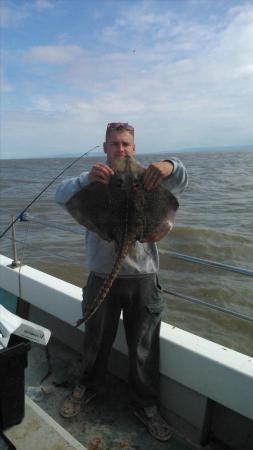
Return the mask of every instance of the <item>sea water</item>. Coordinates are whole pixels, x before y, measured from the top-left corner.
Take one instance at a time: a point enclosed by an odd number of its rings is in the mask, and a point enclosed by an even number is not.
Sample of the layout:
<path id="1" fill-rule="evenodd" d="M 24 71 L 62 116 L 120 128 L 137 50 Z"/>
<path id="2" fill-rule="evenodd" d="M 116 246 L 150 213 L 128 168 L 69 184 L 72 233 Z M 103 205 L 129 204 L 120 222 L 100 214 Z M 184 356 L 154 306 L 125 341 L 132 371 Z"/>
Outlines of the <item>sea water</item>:
<path id="1" fill-rule="evenodd" d="M 200 152 L 178 153 L 174 155 L 165 154 L 139 155 L 138 160 L 146 166 L 151 162 L 167 159 L 171 156 L 179 157 L 186 166 L 189 177 L 189 185 L 179 200 L 180 206 L 176 218 L 176 223 L 172 233 L 159 243 L 159 247 L 163 249 L 253 270 L 253 151 L 235 152 Z M 161 255 L 159 278 L 164 288 L 182 293 L 253 317 L 253 278 L 177 260 L 167 255 Z M 86 277 L 84 237 L 61 230 L 53 229 L 30 221 L 18 223 L 16 229 L 18 244 L 18 257 L 25 263 L 82 287 L 85 283 Z M 253 322 L 240 320 L 224 313 L 198 306 L 173 296 L 165 294 L 166 306 L 163 319 L 169 323 L 247 354 L 253 355 Z M 44 159 L 2 160 L 1 165 L 1 194 L 0 231 L 4 230 L 12 216 L 16 216 L 72 159 Z M 89 170 L 93 164 L 99 160 L 105 162 L 104 156 L 101 152 L 101 157 L 86 157 L 77 163 L 49 188 L 29 210 L 30 214 L 38 218 L 81 229 L 67 213 L 54 202 L 54 195 L 58 184 L 62 179 L 79 175 L 82 171 Z M 12 257 L 11 231 L 0 241 L 1 253 Z"/>

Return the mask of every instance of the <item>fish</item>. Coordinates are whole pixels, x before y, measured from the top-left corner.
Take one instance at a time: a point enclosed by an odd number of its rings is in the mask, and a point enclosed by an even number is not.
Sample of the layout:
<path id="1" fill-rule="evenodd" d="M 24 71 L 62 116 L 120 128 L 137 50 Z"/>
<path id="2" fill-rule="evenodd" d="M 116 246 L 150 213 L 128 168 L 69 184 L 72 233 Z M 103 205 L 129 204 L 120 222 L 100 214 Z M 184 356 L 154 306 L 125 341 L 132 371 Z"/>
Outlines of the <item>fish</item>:
<path id="1" fill-rule="evenodd" d="M 76 221 L 108 242 L 115 241 L 116 251 L 116 258 L 111 272 L 105 280 L 93 303 L 92 310 L 88 311 L 85 318 L 79 319 L 78 326 L 92 316 L 106 298 L 132 245 L 137 241 L 144 242 L 158 242 L 172 230 L 175 221 L 175 217 L 179 204 L 175 196 L 161 184 L 151 190 L 146 189 L 143 182 L 146 169 L 133 157 L 127 156 L 116 159 L 113 168 L 114 173 L 107 185 L 96 182 L 90 183 L 72 196 L 65 206 L 68 211 Z"/>

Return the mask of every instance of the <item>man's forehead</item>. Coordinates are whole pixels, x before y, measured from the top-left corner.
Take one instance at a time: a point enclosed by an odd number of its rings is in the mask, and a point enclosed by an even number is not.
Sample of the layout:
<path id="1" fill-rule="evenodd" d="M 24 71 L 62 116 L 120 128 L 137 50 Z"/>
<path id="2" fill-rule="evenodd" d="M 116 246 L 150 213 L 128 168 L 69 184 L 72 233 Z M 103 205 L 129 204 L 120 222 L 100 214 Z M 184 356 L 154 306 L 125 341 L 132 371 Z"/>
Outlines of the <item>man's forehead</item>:
<path id="1" fill-rule="evenodd" d="M 116 130 L 112 130 L 107 137 L 107 142 L 119 142 L 123 141 L 134 142 L 134 138 L 133 136 L 130 132 L 126 130 L 118 131 Z"/>

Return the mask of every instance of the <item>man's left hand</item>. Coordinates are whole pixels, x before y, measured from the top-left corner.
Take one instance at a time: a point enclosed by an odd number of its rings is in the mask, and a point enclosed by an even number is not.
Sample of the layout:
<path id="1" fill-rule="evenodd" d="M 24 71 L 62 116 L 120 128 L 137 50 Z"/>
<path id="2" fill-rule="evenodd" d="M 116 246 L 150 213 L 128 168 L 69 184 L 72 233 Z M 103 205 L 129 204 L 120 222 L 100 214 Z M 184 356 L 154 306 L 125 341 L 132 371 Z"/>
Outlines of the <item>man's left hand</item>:
<path id="1" fill-rule="evenodd" d="M 166 178 L 171 175 L 174 166 L 172 165 L 174 164 L 169 161 L 160 161 L 162 162 L 158 162 L 150 164 L 146 171 L 144 175 L 144 185 L 147 190 L 151 190 L 157 187 L 164 178 Z"/>

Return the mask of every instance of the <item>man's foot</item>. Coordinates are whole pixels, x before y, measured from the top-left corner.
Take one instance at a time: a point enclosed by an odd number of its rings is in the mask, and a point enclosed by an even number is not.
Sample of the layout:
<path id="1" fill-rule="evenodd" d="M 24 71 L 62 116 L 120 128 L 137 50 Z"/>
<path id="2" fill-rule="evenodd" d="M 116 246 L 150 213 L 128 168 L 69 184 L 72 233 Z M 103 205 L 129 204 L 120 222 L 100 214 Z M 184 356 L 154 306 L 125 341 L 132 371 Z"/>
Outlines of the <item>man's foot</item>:
<path id="1" fill-rule="evenodd" d="M 65 418 L 71 418 L 77 416 L 80 412 L 83 404 L 86 404 L 94 398 L 97 394 L 96 392 L 86 388 L 85 386 L 81 385 L 76 385 L 73 389 L 72 393 L 67 396 L 64 401 L 63 404 L 60 409 L 60 415 Z"/>
<path id="2" fill-rule="evenodd" d="M 140 420 L 146 427 L 151 435 L 158 440 L 164 442 L 169 440 L 172 436 L 172 429 L 161 416 L 156 406 L 150 406 L 152 407 L 140 408 L 134 407 L 133 411 L 136 417 L 138 417 Z"/>

